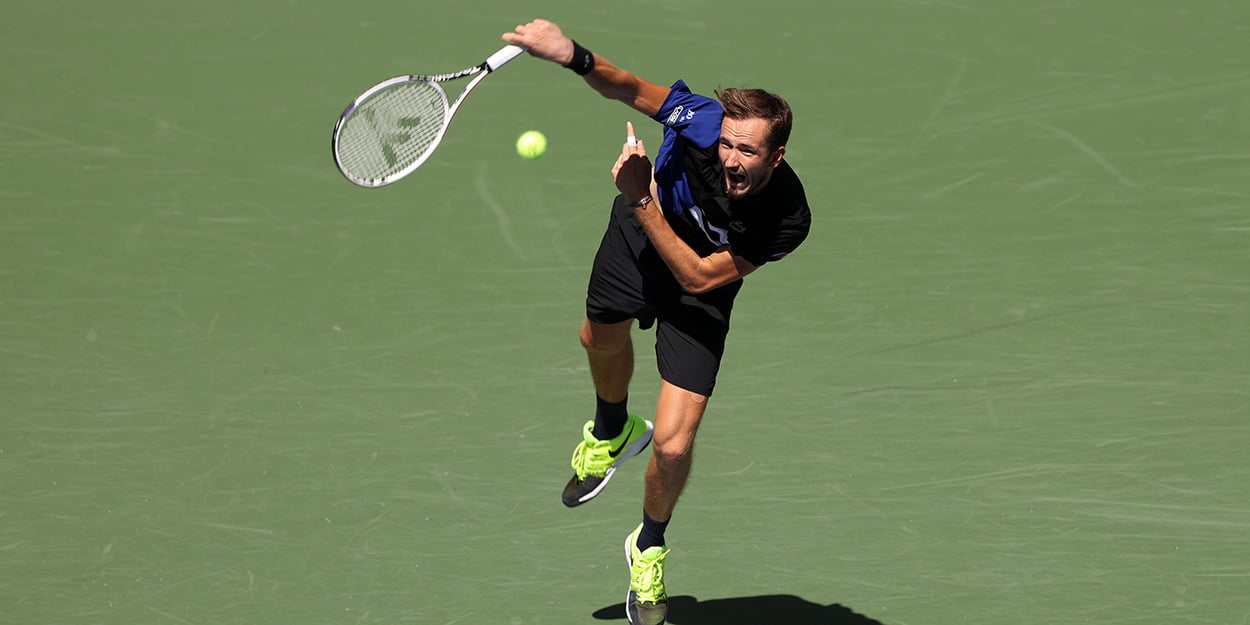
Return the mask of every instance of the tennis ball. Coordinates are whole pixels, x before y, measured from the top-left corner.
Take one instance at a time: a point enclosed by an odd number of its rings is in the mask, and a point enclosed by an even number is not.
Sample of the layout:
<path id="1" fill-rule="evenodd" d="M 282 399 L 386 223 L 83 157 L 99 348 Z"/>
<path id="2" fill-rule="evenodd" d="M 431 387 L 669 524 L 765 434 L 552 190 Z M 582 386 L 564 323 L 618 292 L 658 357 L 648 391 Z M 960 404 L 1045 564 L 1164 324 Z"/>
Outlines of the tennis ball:
<path id="1" fill-rule="evenodd" d="M 517 153 L 523 158 L 532 160 L 540 157 L 545 153 L 547 145 L 547 138 L 539 131 L 532 130 L 524 133 L 518 138 L 516 145 Z"/>

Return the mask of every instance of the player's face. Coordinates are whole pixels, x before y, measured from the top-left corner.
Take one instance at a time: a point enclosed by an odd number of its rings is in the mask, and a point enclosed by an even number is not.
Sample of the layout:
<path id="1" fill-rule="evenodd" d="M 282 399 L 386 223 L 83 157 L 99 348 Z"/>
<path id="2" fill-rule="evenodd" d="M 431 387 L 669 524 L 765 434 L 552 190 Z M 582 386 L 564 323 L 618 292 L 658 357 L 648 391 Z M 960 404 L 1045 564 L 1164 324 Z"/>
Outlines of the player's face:
<path id="1" fill-rule="evenodd" d="M 727 196 L 733 201 L 761 191 L 770 181 L 774 168 L 780 164 L 785 150 L 784 146 L 773 148 L 768 145 L 768 121 L 760 118 L 733 119 L 724 117 L 719 146 L 720 159 L 724 169 Z"/>

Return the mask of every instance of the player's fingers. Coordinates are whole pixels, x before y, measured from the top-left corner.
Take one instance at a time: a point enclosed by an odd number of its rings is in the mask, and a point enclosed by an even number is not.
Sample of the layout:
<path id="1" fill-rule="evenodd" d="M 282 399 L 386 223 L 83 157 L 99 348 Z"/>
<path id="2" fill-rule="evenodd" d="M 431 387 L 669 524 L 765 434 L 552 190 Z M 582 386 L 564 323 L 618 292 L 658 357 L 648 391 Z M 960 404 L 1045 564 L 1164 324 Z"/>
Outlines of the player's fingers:
<path id="1" fill-rule="evenodd" d="M 513 31 L 504 35 L 505 40 L 519 42 L 531 40 L 535 37 L 536 33 L 539 33 L 538 29 L 541 25 L 539 19 L 525 24 L 518 24 Z"/>
<path id="2" fill-rule="evenodd" d="M 515 27 L 514 31 L 502 34 L 502 38 L 505 42 L 516 45 L 522 45 L 522 47 L 530 47 L 525 45 L 526 41 L 525 37 L 526 25 L 519 25 Z"/>
<path id="3" fill-rule="evenodd" d="M 645 147 L 642 141 L 637 138 L 632 122 L 627 122 L 627 136 L 625 146 L 625 150 L 632 154 L 646 157 Z"/>
<path id="4" fill-rule="evenodd" d="M 622 155 L 626 157 L 634 157 L 639 156 L 646 157 L 645 151 L 640 150 L 641 145 L 641 141 L 639 141 L 635 138 L 631 138 L 632 140 L 626 142 L 622 147 Z"/>
<path id="5" fill-rule="evenodd" d="M 611 171 L 613 179 L 618 178 L 620 172 L 627 160 L 628 156 L 624 151 L 618 158 L 615 162 L 613 166 Z"/>

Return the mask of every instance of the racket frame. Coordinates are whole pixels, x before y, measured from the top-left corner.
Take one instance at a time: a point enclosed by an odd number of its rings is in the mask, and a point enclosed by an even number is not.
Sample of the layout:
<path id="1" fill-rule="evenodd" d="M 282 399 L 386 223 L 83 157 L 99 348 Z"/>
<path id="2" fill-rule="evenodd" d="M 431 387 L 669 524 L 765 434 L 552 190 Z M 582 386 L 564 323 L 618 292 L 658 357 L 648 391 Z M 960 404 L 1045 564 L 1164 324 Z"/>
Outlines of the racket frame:
<path id="1" fill-rule="evenodd" d="M 483 63 L 454 73 L 431 75 L 405 75 L 384 80 L 369 88 L 349 104 L 336 122 L 332 137 L 332 150 L 338 170 L 350 181 L 362 187 L 375 188 L 391 184 L 410 174 L 422 165 L 433 153 L 441 142 L 454 116 L 470 92 L 487 76 L 525 52 L 524 48 L 513 45 L 506 45 L 487 58 Z M 340 157 L 338 146 L 340 135 L 347 121 L 357 109 L 379 93 L 395 86 L 419 81 L 429 84 L 441 97 L 445 113 L 442 126 L 429 145 L 415 161 L 397 172 L 375 178 L 363 178 L 348 171 Z M 474 76 L 454 102 L 449 105 L 447 95 L 439 83 L 469 77 Z"/>

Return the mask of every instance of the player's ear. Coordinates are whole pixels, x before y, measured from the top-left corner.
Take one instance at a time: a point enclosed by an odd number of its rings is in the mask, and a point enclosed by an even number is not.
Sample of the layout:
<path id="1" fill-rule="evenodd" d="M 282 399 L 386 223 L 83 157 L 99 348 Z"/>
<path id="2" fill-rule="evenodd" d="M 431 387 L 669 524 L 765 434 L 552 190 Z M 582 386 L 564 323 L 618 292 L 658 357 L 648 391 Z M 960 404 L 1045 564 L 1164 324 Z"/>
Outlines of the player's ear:
<path id="1" fill-rule="evenodd" d="M 784 145 L 773 150 L 769 157 L 769 165 L 774 168 L 780 165 L 786 150 Z"/>

